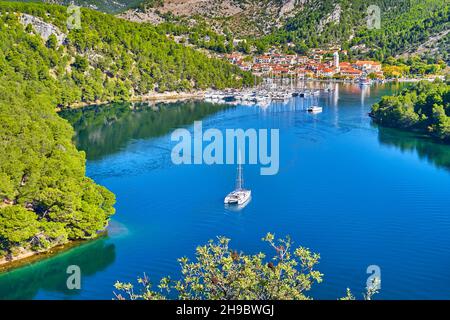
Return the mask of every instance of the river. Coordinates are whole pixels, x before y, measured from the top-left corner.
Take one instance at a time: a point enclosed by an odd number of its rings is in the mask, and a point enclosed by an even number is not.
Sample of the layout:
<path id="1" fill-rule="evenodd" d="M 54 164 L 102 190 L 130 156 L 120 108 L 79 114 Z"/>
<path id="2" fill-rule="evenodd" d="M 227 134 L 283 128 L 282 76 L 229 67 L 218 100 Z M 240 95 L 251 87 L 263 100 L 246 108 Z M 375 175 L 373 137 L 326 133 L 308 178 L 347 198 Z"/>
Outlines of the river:
<path id="1" fill-rule="evenodd" d="M 402 84 L 378 85 L 363 89 L 356 85 L 336 84 L 334 94 L 320 96 L 318 103 L 325 108 L 321 114 L 311 115 L 302 110 L 309 102 L 302 98 L 292 99 L 288 104 L 274 103 L 267 108 L 217 105 L 200 102 L 177 103 L 156 107 L 138 105 L 133 109 L 127 104 L 88 108 L 63 113 L 76 129 L 75 144 L 87 154 L 87 175 L 114 192 L 117 196 L 116 213 L 113 219 L 108 237 L 78 247 L 54 257 L 0 275 L 0 299 L 112 299 L 115 281 L 133 281 L 145 272 L 154 283 L 166 275 L 179 276 L 178 258 L 184 256 L 192 257 L 196 246 L 222 235 L 232 239 L 230 246 L 246 253 L 271 252 L 261 239 L 268 231 L 280 236 L 290 235 L 297 245 L 305 246 L 322 255 L 317 269 L 324 274 L 323 283 L 314 286 L 308 294 L 315 299 L 336 299 L 345 295 L 347 287 L 360 299 L 368 277 L 367 268 L 372 265 L 380 266 L 381 274 L 381 291 L 374 299 L 450 299 L 450 165 L 450 146 L 442 145 L 420 136 L 375 126 L 367 115 L 371 107 L 381 96 L 402 90 Z M 244 165 L 245 184 L 252 189 L 252 201 L 239 212 L 224 208 L 223 198 L 234 186 L 236 165 L 174 165 L 171 160 L 172 141 L 169 136 L 174 129 L 182 127 L 192 130 L 193 121 L 202 120 L 204 129 L 216 128 L 222 131 L 228 128 L 275 128 L 280 130 L 280 165 L 278 175 L 261 176 L 259 165 Z M 67 290 L 67 265 L 78 265 L 82 273 L 81 290 Z"/>

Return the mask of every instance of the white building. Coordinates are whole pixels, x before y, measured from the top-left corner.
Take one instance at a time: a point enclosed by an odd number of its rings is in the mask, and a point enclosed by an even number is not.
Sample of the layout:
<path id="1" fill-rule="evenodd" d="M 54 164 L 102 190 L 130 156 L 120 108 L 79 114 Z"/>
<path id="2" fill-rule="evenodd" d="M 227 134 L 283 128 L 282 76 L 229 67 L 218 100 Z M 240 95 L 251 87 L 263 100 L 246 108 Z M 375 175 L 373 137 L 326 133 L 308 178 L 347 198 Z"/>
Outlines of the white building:
<path id="1" fill-rule="evenodd" d="M 340 63 L 339 54 L 337 50 L 333 55 L 334 59 L 334 66 L 337 72 L 340 72 Z"/>

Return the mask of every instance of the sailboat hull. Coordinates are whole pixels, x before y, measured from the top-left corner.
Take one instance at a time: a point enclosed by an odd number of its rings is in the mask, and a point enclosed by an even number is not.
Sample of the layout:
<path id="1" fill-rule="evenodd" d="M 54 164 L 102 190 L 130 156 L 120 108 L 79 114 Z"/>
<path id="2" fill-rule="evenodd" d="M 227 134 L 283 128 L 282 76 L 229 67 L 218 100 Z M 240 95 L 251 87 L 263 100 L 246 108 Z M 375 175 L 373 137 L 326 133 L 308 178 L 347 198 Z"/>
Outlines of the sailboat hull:
<path id="1" fill-rule="evenodd" d="M 243 188 L 244 179 L 243 178 L 242 165 L 240 156 L 240 152 L 239 154 L 239 163 L 237 171 L 236 188 L 235 190 L 230 193 L 225 197 L 224 202 L 226 204 L 240 205 L 244 204 L 250 199 L 251 195 L 251 191 Z"/>
<path id="2" fill-rule="evenodd" d="M 250 199 L 251 195 L 251 191 L 249 190 L 245 190 L 241 189 L 243 190 L 236 190 L 232 192 L 225 197 L 224 202 L 226 204 L 232 204 L 241 205 L 245 203 Z"/>

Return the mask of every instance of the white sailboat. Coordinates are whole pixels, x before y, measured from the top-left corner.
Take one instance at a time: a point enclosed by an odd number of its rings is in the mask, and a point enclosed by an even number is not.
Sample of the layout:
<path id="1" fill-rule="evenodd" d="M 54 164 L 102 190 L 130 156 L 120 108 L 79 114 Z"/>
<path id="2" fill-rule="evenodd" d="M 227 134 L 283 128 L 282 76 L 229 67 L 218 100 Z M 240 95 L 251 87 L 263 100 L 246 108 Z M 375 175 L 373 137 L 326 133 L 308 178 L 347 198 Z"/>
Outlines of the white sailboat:
<path id="1" fill-rule="evenodd" d="M 251 195 L 251 190 L 248 190 L 244 189 L 243 184 L 244 180 L 243 179 L 243 174 L 242 165 L 240 161 L 239 162 L 237 171 L 236 188 L 236 189 L 228 194 L 225 198 L 224 201 L 225 204 L 242 205 L 244 204 L 250 199 Z"/>

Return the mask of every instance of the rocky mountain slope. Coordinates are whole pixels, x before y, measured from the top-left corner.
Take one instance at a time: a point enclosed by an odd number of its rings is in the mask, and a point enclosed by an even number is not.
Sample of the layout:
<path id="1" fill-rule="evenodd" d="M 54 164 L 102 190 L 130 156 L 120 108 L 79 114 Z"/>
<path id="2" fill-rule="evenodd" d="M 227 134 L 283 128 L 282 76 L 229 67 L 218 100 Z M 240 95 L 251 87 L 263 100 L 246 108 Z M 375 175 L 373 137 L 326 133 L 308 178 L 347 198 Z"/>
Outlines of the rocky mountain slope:
<path id="1" fill-rule="evenodd" d="M 14 2 L 43 2 L 47 3 L 52 4 L 68 5 L 73 4 L 104 12 L 111 13 L 118 13 L 133 7 L 137 6 L 141 3 L 145 1 L 141 0 L 7 0 Z"/>
<path id="2" fill-rule="evenodd" d="M 143 2 L 141 6 L 124 12 L 121 16 L 132 21 L 147 21 L 158 22 L 173 16 L 180 18 L 191 18 L 205 20 L 214 27 L 221 29 L 228 29 L 239 35 L 261 35 L 269 33 L 276 27 L 280 27 L 287 18 L 293 16 L 304 8 L 312 0 L 204 0 L 165 0 L 158 2 L 152 2 L 150 6 Z"/>
<path id="3" fill-rule="evenodd" d="M 132 21 L 158 23 L 166 20 L 168 16 L 191 18 L 203 18 L 213 25 L 222 28 L 227 27 L 239 34 L 254 35 L 259 35 L 270 32 L 272 28 L 278 25 L 286 18 L 292 16 L 310 2 L 318 1 L 316 0 L 128 0 L 36 0 L 42 2 L 65 5 L 74 4 L 110 13 L 118 13 L 120 16 Z M 16 0 L 15 1 L 26 2 L 37 1 L 35 0 L 26 0 L 24 1 Z"/>
<path id="4" fill-rule="evenodd" d="M 47 2 L 67 4 L 72 2 L 104 11 L 115 12 L 119 17 L 136 22 L 150 22 L 155 24 L 170 22 L 190 27 L 201 24 L 220 34 L 231 33 L 234 38 L 250 37 L 250 39 L 263 38 L 270 44 L 286 45 L 291 44 L 302 47 L 319 47 L 339 45 L 350 51 L 351 47 L 358 55 L 370 55 L 374 58 L 381 59 L 391 55 L 398 56 L 418 53 L 436 55 L 449 61 L 450 24 L 449 1 L 445 0 L 130 0 L 41 0 Z M 370 29 L 370 23 L 377 23 L 377 10 L 379 10 L 379 29 Z"/>
<path id="5" fill-rule="evenodd" d="M 229 30 L 236 37 L 255 37 L 268 36 L 271 43 L 286 44 L 290 43 L 303 44 L 309 47 L 340 45 L 349 49 L 353 47 L 358 54 L 371 55 L 375 58 L 382 59 L 386 56 L 417 53 L 438 55 L 448 61 L 448 50 L 450 23 L 449 2 L 445 0 L 262 0 L 148 0 L 136 8 L 127 10 L 119 16 L 132 21 L 150 21 L 154 23 L 169 21 L 191 25 L 200 21 L 209 25 L 218 32 Z"/>

